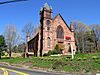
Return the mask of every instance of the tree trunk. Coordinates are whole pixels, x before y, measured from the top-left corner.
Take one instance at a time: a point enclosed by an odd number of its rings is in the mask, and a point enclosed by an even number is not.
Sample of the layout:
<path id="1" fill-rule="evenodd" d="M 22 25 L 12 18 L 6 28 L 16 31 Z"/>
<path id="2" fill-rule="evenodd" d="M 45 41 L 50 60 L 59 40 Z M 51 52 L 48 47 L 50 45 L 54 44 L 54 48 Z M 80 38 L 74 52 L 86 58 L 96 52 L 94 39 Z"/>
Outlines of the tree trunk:
<path id="1" fill-rule="evenodd" d="M 95 48 L 96 52 L 98 50 L 97 41 L 98 41 L 96 37 L 96 35 L 93 29 L 94 38 Z"/>
<path id="2" fill-rule="evenodd" d="M 11 43 L 9 43 L 9 44 L 9 58 L 11 58 L 12 50 L 11 46 L 12 47 Z"/>
<path id="3" fill-rule="evenodd" d="M 1 51 L 0 53 L 0 60 L 1 58 Z"/>
<path id="4" fill-rule="evenodd" d="M 9 58 L 11 58 L 11 55 L 12 51 L 10 49 L 9 54 Z"/>
<path id="5" fill-rule="evenodd" d="M 79 51 L 79 46 L 78 35 L 76 31 L 75 36 L 75 37 L 77 48 L 78 53 Z"/>
<path id="6" fill-rule="evenodd" d="M 95 45 L 96 51 L 98 51 L 97 40 L 95 40 Z"/>

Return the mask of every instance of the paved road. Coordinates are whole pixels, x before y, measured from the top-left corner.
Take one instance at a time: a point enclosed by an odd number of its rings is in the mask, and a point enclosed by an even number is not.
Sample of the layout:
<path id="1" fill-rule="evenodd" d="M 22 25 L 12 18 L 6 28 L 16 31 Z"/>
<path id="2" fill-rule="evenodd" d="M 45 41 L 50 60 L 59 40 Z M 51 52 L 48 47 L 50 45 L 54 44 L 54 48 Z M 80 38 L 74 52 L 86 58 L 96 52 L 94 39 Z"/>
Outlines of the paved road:
<path id="1" fill-rule="evenodd" d="M 44 72 L 34 71 L 25 69 L 17 68 L 9 66 L 6 66 L 0 65 L 0 75 L 72 75 L 70 74 L 64 74 L 56 73 Z"/>

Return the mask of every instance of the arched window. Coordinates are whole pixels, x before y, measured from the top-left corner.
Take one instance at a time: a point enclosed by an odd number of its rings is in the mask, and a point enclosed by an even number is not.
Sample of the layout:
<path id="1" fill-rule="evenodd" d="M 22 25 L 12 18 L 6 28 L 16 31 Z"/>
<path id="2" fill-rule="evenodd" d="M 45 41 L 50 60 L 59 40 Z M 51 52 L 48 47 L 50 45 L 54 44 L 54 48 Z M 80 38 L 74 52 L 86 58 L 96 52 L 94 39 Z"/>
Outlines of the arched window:
<path id="1" fill-rule="evenodd" d="M 57 38 L 64 39 L 64 32 L 62 27 L 60 26 L 58 26 L 57 29 Z"/>
<path id="2" fill-rule="evenodd" d="M 50 22 L 51 24 L 50 20 L 47 20 L 46 22 L 47 26 L 50 26 Z"/>
<path id="3" fill-rule="evenodd" d="M 50 22 L 51 24 L 50 20 L 47 20 L 46 22 L 47 26 L 47 30 L 50 30 Z"/>
<path id="4" fill-rule="evenodd" d="M 48 47 L 50 47 L 50 37 L 48 37 L 47 39 L 48 43 L 47 41 Z"/>

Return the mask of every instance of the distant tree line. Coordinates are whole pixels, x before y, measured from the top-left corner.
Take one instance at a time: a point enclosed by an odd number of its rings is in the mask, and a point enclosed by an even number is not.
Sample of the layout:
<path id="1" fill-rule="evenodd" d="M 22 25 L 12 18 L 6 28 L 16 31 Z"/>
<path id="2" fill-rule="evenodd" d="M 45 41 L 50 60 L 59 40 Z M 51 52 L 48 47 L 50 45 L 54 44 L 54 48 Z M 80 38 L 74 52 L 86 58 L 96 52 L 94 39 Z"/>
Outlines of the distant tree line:
<path id="1" fill-rule="evenodd" d="M 77 52 L 84 53 L 89 53 L 100 52 L 100 25 L 95 24 L 89 25 L 85 25 L 84 23 L 77 21 L 73 21 L 72 23 L 74 27 L 75 33 L 76 44 L 77 48 Z"/>
<path id="2" fill-rule="evenodd" d="M 31 24 L 33 23 L 28 23 L 25 25 L 24 26 L 22 30 L 22 32 L 24 35 L 25 36 L 21 35 L 22 34 L 18 32 L 16 25 L 12 24 L 10 24 L 6 25 L 4 33 L 4 35 L 0 35 L 0 56 L 2 56 L 4 52 L 7 52 L 9 54 L 9 58 L 13 57 L 12 56 L 12 52 L 17 53 L 21 53 L 22 52 L 23 53 L 24 52 L 26 48 L 26 44 L 27 42 L 26 41 L 26 37 L 29 32 L 30 34 L 30 38 L 34 36 L 38 29 L 38 26 L 37 28 L 38 25 L 35 27 Z M 5 44 L 6 46 L 6 51 L 5 48 Z"/>

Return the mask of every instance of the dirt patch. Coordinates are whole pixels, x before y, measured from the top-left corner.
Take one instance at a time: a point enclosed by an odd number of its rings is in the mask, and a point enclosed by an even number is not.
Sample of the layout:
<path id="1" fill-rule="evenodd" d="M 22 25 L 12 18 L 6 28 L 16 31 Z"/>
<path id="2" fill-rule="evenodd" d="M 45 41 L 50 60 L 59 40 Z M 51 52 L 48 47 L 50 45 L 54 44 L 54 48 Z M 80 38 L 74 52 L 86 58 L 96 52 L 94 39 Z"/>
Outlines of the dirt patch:
<path id="1" fill-rule="evenodd" d="M 0 65 L 9 65 L 9 63 L 4 62 L 0 62 Z"/>

